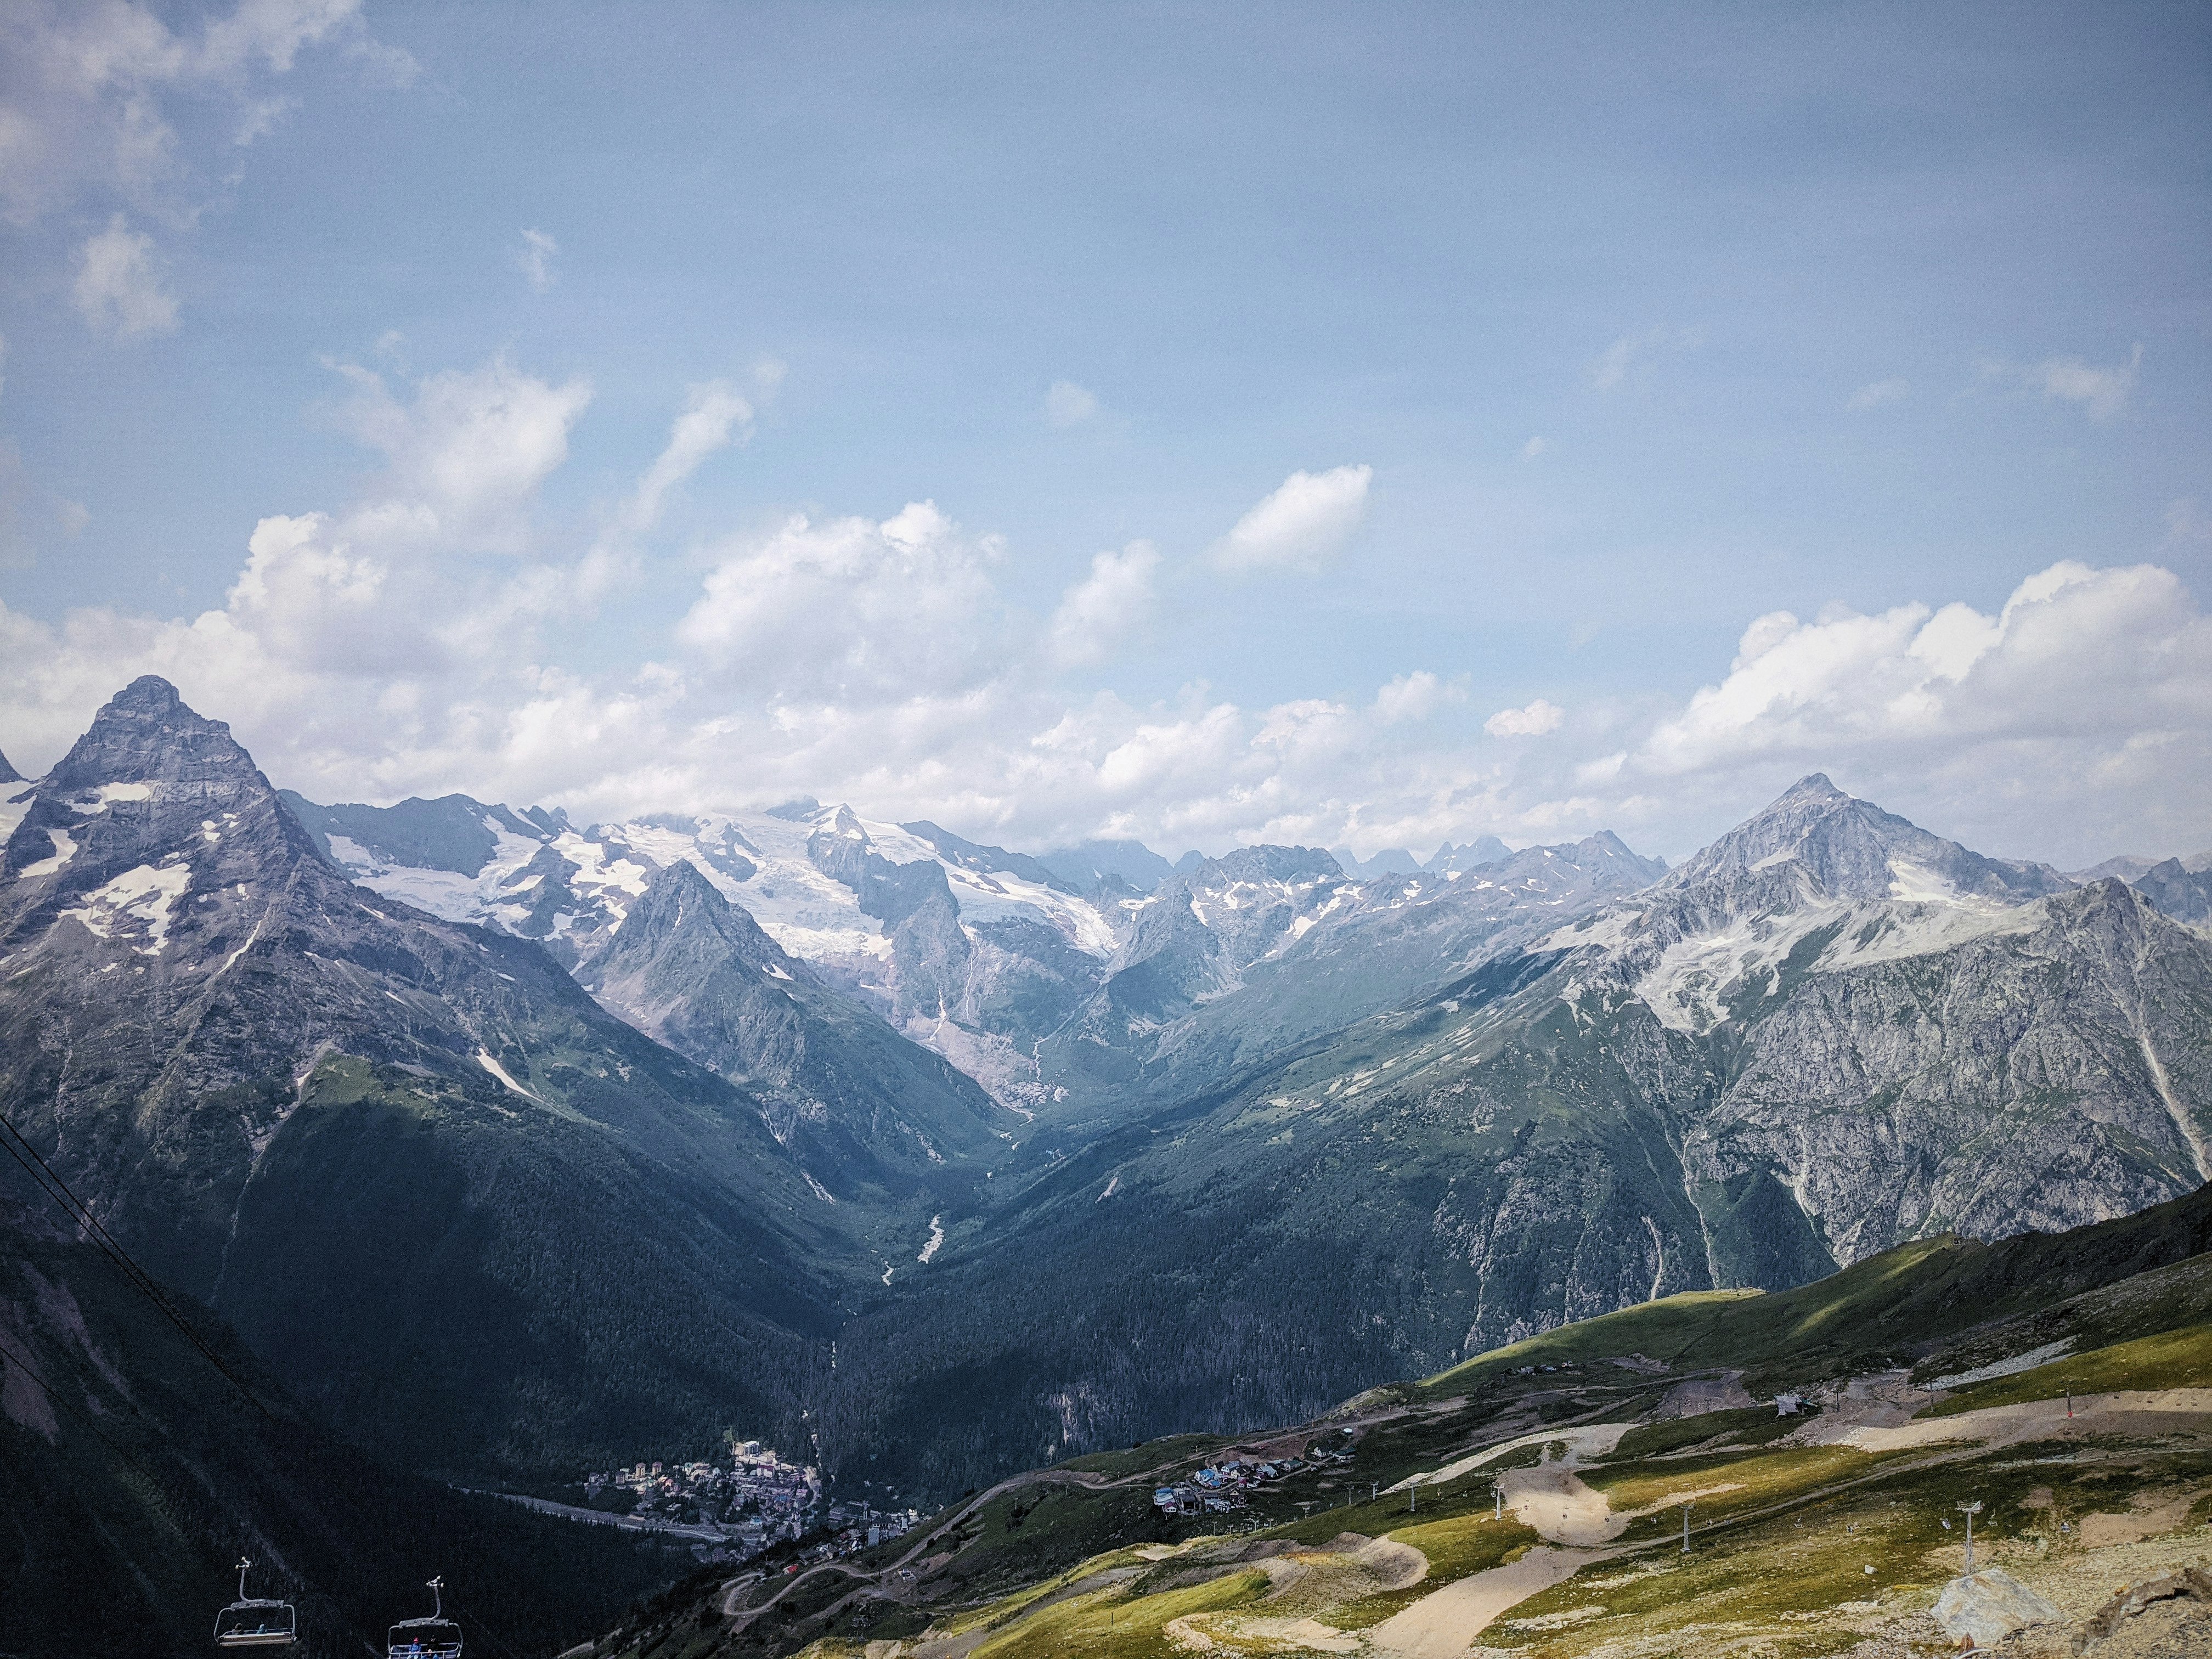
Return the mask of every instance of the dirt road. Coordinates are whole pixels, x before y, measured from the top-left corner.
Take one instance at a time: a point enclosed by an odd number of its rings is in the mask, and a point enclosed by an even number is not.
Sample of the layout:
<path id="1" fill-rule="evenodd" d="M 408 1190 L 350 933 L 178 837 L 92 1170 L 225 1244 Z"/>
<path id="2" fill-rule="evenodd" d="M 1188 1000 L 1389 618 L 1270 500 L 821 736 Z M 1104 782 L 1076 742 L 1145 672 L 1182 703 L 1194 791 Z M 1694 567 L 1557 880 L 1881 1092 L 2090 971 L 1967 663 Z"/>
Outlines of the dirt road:
<path id="1" fill-rule="evenodd" d="M 1462 1659 L 1478 1634 L 1508 1609 L 1573 1575 L 1583 1565 L 1608 1558 L 1616 1552 L 1537 1547 L 1516 1562 L 1466 1577 L 1443 1586 L 1368 1632 L 1370 1653 L 1389 1659 Z"/>

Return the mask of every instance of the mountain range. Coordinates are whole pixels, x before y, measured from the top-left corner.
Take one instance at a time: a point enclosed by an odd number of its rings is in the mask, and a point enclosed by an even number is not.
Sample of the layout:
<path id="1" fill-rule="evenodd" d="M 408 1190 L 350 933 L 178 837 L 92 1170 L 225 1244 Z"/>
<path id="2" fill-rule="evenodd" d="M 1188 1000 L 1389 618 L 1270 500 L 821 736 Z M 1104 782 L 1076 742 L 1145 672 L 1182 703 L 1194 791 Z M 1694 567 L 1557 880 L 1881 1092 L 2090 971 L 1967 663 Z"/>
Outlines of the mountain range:
<path id="1" fill-rule="evenodd" d="M 228 1319 L 287 1389 L 364 1446 L 412 1469 L 489 1480 L 538 1480 L 744 1432 L 852 1480 L 953 1491 L 1003 1469 L 1158 1431 L 1291 1420 L 1375 1382 L 1437 1370 L 1487 1346 L 1681 1290 L 1799 1285 L 1915 1237 L 2078 1226 L 2194 1190 L 2212 1152 L 2212 860 L 2130 860 L 2075 874 L 1978 855 L 1812 777 L 1674 870 L 1604 833 L 1547 848 L 1445 847 L 1424 863 L 1266 845 L 1171 862 L 1128 842 L 1029 855 L 821 803 L 579 826 L 556 811 L 442 799 L 324 806 L 274 788 L 228 732 L 151 678 L 126 687 L 46 777 L 0 785 L 0 1109 L 155 1273 Z"/>

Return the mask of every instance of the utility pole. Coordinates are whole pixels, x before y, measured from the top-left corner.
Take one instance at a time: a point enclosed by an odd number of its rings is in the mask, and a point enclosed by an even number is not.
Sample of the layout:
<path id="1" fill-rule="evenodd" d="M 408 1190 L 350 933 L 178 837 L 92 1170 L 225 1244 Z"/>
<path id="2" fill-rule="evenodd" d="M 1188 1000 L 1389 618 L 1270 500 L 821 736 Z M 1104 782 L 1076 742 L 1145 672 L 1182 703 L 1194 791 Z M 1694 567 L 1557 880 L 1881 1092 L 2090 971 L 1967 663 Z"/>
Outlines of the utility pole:
<path id="1" fill-rule="evenodd" d="M 1417 1496 L 1419 1479 L 1417 1475 L 1408 1482 L 1409 1513 L 1417 1512 Z"/>
<path id="2" fill-rule="evenodd" d="M 1984 1508 L 1981 1500 L 1977 1499 L 1970 1503 L 1962 1503 L 1957 1506 L 1966 1516 L 1965 1575 L 1970 1578 L 1973 1574 L 1972 1519 Z"/>
<path id="3" fill-rule="evenodd" d="M 1689 1501 L 1682 1504 L 1683 1528 L 1681 1553 L 1686 1554 L 1690 1553 L 1690 1520 L 1692 1505 Z"/>
<path id="4" fill-rule="evenodd" d="M 1495 1503 L 1494 1519 L 1502 1519 L 1502 1486 L 1493 1483 L 1493 1493 Z"/>

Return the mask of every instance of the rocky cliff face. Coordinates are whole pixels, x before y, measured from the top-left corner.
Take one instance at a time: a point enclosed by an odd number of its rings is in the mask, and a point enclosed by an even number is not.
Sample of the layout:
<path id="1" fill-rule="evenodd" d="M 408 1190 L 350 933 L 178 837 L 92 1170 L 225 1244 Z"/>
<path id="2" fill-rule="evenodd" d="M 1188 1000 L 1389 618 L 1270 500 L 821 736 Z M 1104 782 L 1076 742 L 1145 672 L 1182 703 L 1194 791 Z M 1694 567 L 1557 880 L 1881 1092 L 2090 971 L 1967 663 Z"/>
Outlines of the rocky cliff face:
<path id="1" fill-rule="evenodd" d="M 299 1390 L 371 1440 L 422 1434 L 415 1455 L 453 1468 L 528 1468 L 594 1446 L 624 1417 L 676 1422 L 744 1404 L 767 1425 L 791 1412 L 841 1279 L 866 1264 L 765 1121 L 763 1103 L 609 1017 L 534 943 L 439 919 L 350 884 L 333 870 L 224 726 L 194 714 L 164 681 L 147 678 L 124 690 L 28 799 L 0 858 L 0 1108 L 150 1268 L 225 1312 Z"/>
<path id="2" fill-rule="evenodd" d="M 842 1199 L 871 1189 L 880 1201 L 896 1204 L 922 1194 L 935 1205 L 967 1194 L 1002 1131 L 1020 1122 L 937 1054 L 908 1041 L 866 1007 L 826 988 L 809 964 L 787 952 L 688 860 L 679 860 L 657 872 L 617 933 L 577 970 L 580 981 L 603 1005 L 650 1036 L 746 1088 L 765 1103 L 770 1128 L 813 1181 Z"/>
<path id="3" fill-rule="evenodd" d="M 1253 1067 L 1276 1065 L 1296 1048 L 1409 998 L 1435 990 L 1608 900 L 1642 890 L 1664 870 L 1605 832 L 1578 843 L 1529 848 L 1477 869 L 1349 880 L 1329 855 L 1305 848 L 1246 848 L 1172 879 L 1137 908 L 1127 939 L 1092 1001 L 1045 1046 L 1046 1075 L 1093 1112 L 1126 1110 L 1135 1098 L 1165 1103 L 1200 1094 Z"/>
<path id="4" fill-rule="evenodd" d="M 659 872 L 682 862 L 696 869 L 791 955 L 811 964 L 822 986 L 872 1009 L 914 1041 L 939 1054 L 1018 1109 L 1032 1109 L 1046 1096 L 1030 1050 L 1092 990 L 1114 946 L 1115 899 L 1102 891 L 1087 895 L 1034 859 L 969 842 L 927 823 L 902 827 L 861 819 L 849 809 L 804 803 L 737 817 L 657 815 L 578 830 L 557 813 L 488 805 L 459 796 L 391 807 L 325 807 L 289 797 L 294 810 L 337 866 L 362 884 L 438 914 L 535 939 L 570 969 L 603 952 Z"/>

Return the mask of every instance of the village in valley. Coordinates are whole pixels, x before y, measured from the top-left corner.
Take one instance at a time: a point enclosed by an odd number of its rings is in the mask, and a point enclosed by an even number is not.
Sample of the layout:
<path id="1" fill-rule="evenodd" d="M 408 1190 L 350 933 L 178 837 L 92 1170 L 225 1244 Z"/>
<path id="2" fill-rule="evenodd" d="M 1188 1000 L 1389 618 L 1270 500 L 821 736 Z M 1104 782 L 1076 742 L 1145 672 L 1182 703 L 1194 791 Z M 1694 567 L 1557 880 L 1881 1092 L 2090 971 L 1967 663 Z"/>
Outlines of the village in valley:
<path id="1" fill-rule="evenodd" d="M 701 1564 L 739 1565 L 775 1547 L 811 1539 L 799 1558 L 809 1562 L 857 1552 L 903 1534 L 921 1518 L 915 1510 L 888 1506 L 896 1499 L 886 1491 L 882 1506 L 868 1499 L 830 1498 L 818 1468 L 789 1462 L 761 1442 L 731 1438 L 729 1462 L 652 1461 L 589 1474 L 582 1480 L 583 1506 L 514 1494 L 501 1494 L 532 1508 L 564 1518 L 655 1534 L 687 1544 Z"/>

